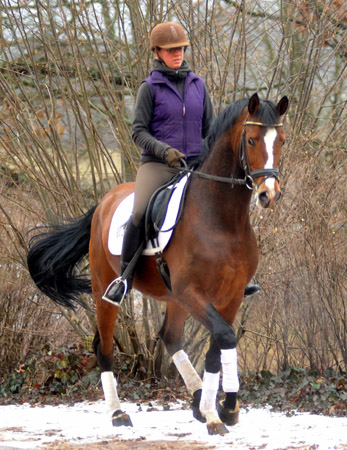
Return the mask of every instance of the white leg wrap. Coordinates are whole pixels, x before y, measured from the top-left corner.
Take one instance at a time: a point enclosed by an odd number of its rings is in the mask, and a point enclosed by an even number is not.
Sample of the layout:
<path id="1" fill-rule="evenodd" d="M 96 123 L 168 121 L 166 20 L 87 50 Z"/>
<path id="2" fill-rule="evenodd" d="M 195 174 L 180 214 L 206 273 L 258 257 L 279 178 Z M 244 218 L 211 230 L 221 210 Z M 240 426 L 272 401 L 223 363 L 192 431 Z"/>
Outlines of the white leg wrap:
<path id="1" fill-rule="evenodd" d="M 211 373 L 205 371 L 203 379 L 203 385 L 201 398 L 200 402 L 200 406 L 199 408 L 202 414 L 206 417 L 207 414 L 216 412 L 216 398 L 219 386 L 220 373 L 219 372 L 215 374 Z"/>
<path id="2" fill-rule="evenodd" d="M 239 382 L 237 364 L 237 353 L 236 348 L 232 349 L 226 349 L 228 350 L 222 349 L 221 352 L 221 358 L 223 373 L 223 379 L 222 384 L 224 392 L 238 392 L 239 388 Z"/>
<path id="3" fill-rule="evenodd" d="M 117 391 L 117 382 L 112 371 L 101 372 L 101 380 L 104 394 L 106 403 L 106 412 L 112 417 L 114 412 L 121 409 Z"/>
<path id="4" fill-rule="evenodd" d="M 175 365 L 177 369 L 182 377 L 189 392 L 192 394 L 199 389 L 202 389 L 202 382 L 199 376 L 192 365 L 187 355 L 184 350 L 180 350 L 174 354 L 172 358 Z"/>

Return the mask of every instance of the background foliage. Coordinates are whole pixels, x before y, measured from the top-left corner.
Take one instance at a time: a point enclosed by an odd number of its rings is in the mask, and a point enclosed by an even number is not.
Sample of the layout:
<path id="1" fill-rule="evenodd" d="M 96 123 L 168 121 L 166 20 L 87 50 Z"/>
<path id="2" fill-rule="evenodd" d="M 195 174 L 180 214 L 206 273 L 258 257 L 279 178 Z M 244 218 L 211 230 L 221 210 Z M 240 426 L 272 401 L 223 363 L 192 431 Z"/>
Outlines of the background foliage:
<path id="1" fill-rule="evenodd" d="M 251 210 L 261 255 L 257 278 L 263 289 L 257 299 L 245 301 L 234 325 L 239 337 L 240 369 L 245 372 L 271 371 L 275 373 L 297 366 L 324 371 L 329 367 L 345 371 L 347 362 L 346 245 L 345 219 L 346 215 L 346 37 L 347 11 L 344 1 L 227 1 L 114 0 L 76 1 L 54 0 L 15 2 L 0 1 L 0 378 L 46 345 L 53 349 L 71 343 L 86 344 L 94 333 L 95 316 L 82 310 L 72 313 L 52 304 L 37 291 L 28 276 L 25 263 L 29 229 L 36 224 L 53 222 L 64 216 L 76 216 L 98 201 L 115 184 L 134 178 L 140 153 L 131 140 L 131 121 L 137 88 L 150 71 L 152 56 L 148 48 L 150 29 L 162 20 L 178 20 L 187 31 L 191 44 L 186 56 L 193 70 L 205 79 L 217 113 L 229 103 L 258 91 L 261 97 L 276 100 L 286 94 L 291 102 L 286 121 L 287 141 L 281 163 L 283 197 L 275 211 Z M 163 317 L 163 305 L 136 294 L 123 308 L 115 332 L 116 349 L 132 361 L 133 369 L 144 379 L 155 376 L 169 377 L 173 374 L 170 362 L 156 335 Z M 207 333 L 197 323 L 188 320 L 186 349 L 199 371 L 203 363 L 201 356 L 207 341 Z"/>

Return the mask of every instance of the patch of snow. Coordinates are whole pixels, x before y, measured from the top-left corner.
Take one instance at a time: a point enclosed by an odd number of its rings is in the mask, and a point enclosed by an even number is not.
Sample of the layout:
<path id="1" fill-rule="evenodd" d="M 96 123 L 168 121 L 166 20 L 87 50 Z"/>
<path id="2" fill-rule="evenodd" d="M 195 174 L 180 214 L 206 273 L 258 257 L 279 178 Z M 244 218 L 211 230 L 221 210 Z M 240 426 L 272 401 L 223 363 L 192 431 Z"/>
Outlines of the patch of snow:
<path id="1" fill-rule="evenodd" d="M 197 441 L 212 445 L 217 449 L 225 449 L 231 447 L 235 450 L 248 450 L 252 448 L 261 448 L 271 450 L 300 447 L 309 445 L 318 450 L 347 449 L 347 418 L 338 418 L 301 413 L 291 416 L 274 412 L 267 408 L 258 409 L 252 408 L 240 410 L 240 423 L 229 429 L 230 433 L 224 436 L 209 436 L 205 425 L 195 420 L 190 410 L 182 409 L 182 404 L 178 402 L 167 410 L 163 406 L 152 403 L 152 407 L 145 405 L 140 406 L 133 403 L 123 403 L 123 408 L 131 417 L 134 427 L 113 427 L 110 420 L 104 413 L 104 401 L 79 403 L 72 406 L 61 405 L 57 406 L 41 406 L 32 407 L 28 404 L 18 405 L 0 406 L 0 449 L 6 446 L 22 449 L 36 449 L 43 445 L 58 440 L 75 444 L 90 443 L 110 439 L 134 440 L 139 439 L 151 441 L 159 440 L 170 441 Z"/>

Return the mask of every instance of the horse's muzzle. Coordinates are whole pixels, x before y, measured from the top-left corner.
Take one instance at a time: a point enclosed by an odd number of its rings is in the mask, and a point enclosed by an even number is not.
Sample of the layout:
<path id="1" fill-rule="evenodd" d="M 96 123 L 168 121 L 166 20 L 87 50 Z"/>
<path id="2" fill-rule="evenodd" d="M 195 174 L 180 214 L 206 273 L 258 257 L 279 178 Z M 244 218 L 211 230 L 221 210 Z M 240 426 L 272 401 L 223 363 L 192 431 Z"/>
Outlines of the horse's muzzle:
<path id="1" fill-rule="evenodd" d="M 273 208 L 275 203 L 280 199 L 281 195 L 281 191 L 279 190 L 266 189 L 257 193 L 257 206 L 260 206 L 264 208 Z"/>

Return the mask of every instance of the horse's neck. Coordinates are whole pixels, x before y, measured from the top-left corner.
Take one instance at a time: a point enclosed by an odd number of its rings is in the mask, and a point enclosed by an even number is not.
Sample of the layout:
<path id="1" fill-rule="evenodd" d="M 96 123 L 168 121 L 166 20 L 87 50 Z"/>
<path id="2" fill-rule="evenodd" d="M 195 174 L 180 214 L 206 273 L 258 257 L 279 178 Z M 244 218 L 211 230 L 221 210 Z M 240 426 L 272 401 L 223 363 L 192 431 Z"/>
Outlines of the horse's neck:
<path id="1" fill-rule="evenodd" d="M 230 183 L 218 181 L 208 181 L 201 179 L 198 188 L 199 192 L 198 195 L 204 204 L 214 212 L 216 220 L 221 220 L 227 226 L 241 224 L 242 227 L 249 222 L 249 208 L 252 192 L 244 185 L 231 184 L 231 179 L 243 179 L 245 175 L 239 163 L 237 150 L 232 150 L 230 146 L 230 139 L 225 135 L 212 150 L 211 153 L 201 167 L 201 171 L 207 174 L 228 178 L 230 179 Z"/>

